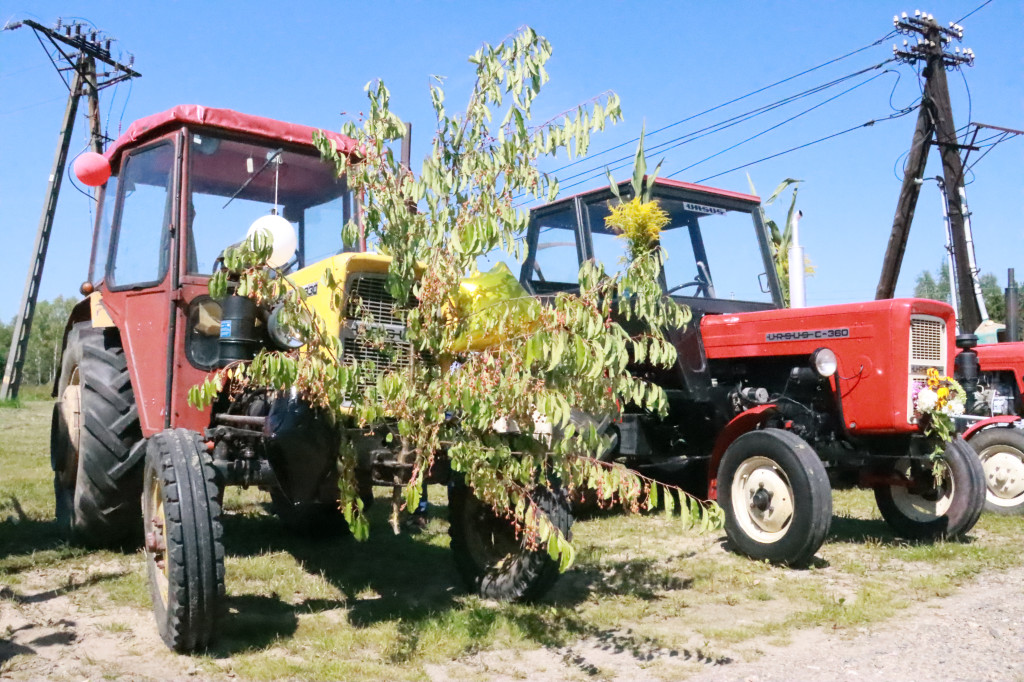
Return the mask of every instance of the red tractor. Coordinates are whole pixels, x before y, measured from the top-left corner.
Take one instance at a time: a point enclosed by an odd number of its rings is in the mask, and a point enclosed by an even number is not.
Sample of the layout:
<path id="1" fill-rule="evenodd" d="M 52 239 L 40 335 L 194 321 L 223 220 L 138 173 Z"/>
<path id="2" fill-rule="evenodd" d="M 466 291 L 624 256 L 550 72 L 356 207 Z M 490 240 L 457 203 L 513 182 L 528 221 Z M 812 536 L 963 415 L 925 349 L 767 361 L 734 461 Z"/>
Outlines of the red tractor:
<path id="1" fill-rule="evenodd" d="M 135 122 L 105 153 L 112 174 L 101 190 L 85 299 L 74 310 L 67 324 L 53 416 L 51 454 L 58 521 L 75 541 L 90 545 L 132 544 L 142 537 L 157 624 L 164 642 L 180 652 L 202 648 L 212 639 L 223 603 L 225 579 L 221 500 L 225 485 L 258 486 L 270 492 L 275 513 L 299 531 L 343 524 L 338 507 L 339 428 L 347 428 L 305 402 L 302 394 L 226 386 L 210 408 L 199 410 L 188 405 L 188 389 L 203 382 L 211 370 L 251 359 L 260 348 L 287 350 L 303 345 L 278 318 L 280 307 L 262 306 L 238 294 L 214 301 L 208 293 L 209 278 L 225 248 L 246 239 L 249 225 L 270 223 L 277 266 L 286 269 L 343 340 L 343 361 L 372 359 L 376 371 L 409 371 L 416 359 L 385 283 L 389 259 L 375 254 L 342 251 L 341 229 L 358 211 L 358 199 L 313 146 L 314 128 L 203 106 L 180 106 Z M 469 587 L 490 598 L 525 599 L 541 595 L 558 576 L 557 562 L 519 537 L 506 517 L 479 502 L 459 480 L 451 480 L 449 501 L 452 547 L 457 567 Z M 390 433 L 349 430 L 359 455 L 360 496 L 372 500 L 372 485 L 403 485 L 412 473 Z M 564 498 L 547 494 L 549 517 L 567 537 L 572 519 Z M 332 292 L 322 282 L 328 268 L 345 287 L 345 303 L 330 317 Z M 343 153 L 353 153 L 354 141 L 339 134 L 325 133 Z M 449 482 L 442 458 L 432 470 L 433 482 Z M 365 321 L 366 309 L 374 310 L 374 322 Z"/>
<path id="2" fill-rule="evenodd" d="M 758 197 L 659 178 L 651 195 L 672 220 L 660 235 L 667 256 L 660 280 L 666 295 L 691 308 L 694 320 L 684 329 L 668 330 L 679 357 L 669 370 L 636 363 L 631 371 L 664 387 L 669 398 L 669 415 L 663 419 L 641 411 L 631 411 L 610 427 L 613 446 L 605 456 L 651 476 L 677 481 L 699 496 L 717 500 L 725 512 L 727 537 L 738 550 L 754 558 L 792 564 L 806 563 L 826 539 L 832 516 L 831 485 L 871 487 L 884 519 L 903 537 L 925 540 L 962 537 L 978 520 L 985 498 L 984 470 L 962 438 L 944 447 L 937 467 L 933 456 L 937 443 L 923 434 L 912 402 L 915 390 L 932 367 L 943 375 L 953 373 L 953 308 L 932 300 L 902 299 L 799 309 L 783 309 L 781 290 L 769 249 L 769 239 Z M 579 264 L 592 258 L 614 273 L 620 266 L 626 243 L 604 225 L 614 193 L 602 188 L 533 209 L 528 236 L 528 253 L 519 278 L 527 290 L 538 297 L 576 289 Z M 632 189 L 623 182 L 618 189 L 627 201 Z"/>
<path id="3" fill-rule="evenodd" d="M 1009 342 L 977 345 L 977 337 L 971 334 L 957 335 L 957 346 L 961 349 L 955 359 L 956 377 L 968 393 L 967 414 L 957 419 L 964 437 L 977 453 L 985 470 L 987 489 L 985 509 L 998 514 L 1013 515 L 1024 513 L 1024 396 L 1024 342 Z"/>

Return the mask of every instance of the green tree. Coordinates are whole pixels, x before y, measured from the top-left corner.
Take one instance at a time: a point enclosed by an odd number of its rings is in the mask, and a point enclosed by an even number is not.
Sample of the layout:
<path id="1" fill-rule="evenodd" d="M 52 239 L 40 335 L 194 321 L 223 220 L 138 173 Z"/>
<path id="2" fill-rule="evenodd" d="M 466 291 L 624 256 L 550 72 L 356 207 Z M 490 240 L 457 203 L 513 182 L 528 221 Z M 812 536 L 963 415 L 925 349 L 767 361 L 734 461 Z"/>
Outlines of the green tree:
<path id="1" fill-rule="evenodd" d="M 389 92 L 382 82 L 369 84 L 366 118 L 346 125 L 343 131 L 358 141 L 362 156 L 355 164 L 320 136 L 316 142 L 363 200 L 365 229 L 370 241 L 391 258 L 387 285 L 396 299 L 411 304 L 406 314 L 407 335 L 422 357 L 412 372 L 385 372 L 374 385 L 360 390 L 355 379 L 369 368 L 364 364 L 341 364 L 339 339 L 303 305 L 303 291 L 260 267 L 269 249 L 259 241 L 227 254 L 226 263 L 238 279 L 238 293 L 284 302 L 287 318 L 308 340 L 303 353 L 261 353 L 250 364 L 227 368 L 191 394 L 194 403 L 208 402 L 229 380 L 278 387 L 297 386 L 314 402 L 334 409 L 345 422 L 344 401 L 352 405 L 354 427 L 388 429 L 413 467 L 412 482 L 404 488 L 406 505 L 418 503 L 423 475 L 433 458 L 442 451 L 477 496 L 500 510 L 512 510 L 527 535 L 560 560 L 563 569 L 571 563 L 574 550 L 531 497 L 536 487 L 554 479 L 570 490 L 584 486 L 633 510 L 673 498 L 619 465 L 601 463 L 596 456 L 608 445 L 591 420 L 576 418 L 581 414 L 615 417 L 629 404 L 663 414 L 668 403 L 663 389 L 631 375 L 626 368 L 630 357 L 660 365 L 674 362 L 675 350 L 660 330 L 685 325 L 690 311 L 662 295 L 657 276 L 663 256 L 657 243 L 631 243 L 623 273 L 611 278 L 593 261 L 582 265 L 578 294 L 561 293 L 545 304 L 520 294 L 476 310 L 459 305 L 461 280 L 474 271 L 478 257 L 497 249 L 521 258 L 529 212 L 520 206 L 522 194 L 552 200 L 558 183 L 535 168 L 540 155 L 584 155 L 591 133 L 620 118 L 618 97 L 609 93 L 539 126 L 531 123 L 532 104 L 548 78 L 545 65 L 552 51 L 548 41 L 527 28 L 496 45 L 485 45 L 468 60 L 475 66 L 475 81 L 463 114 L 450 114 L 441 81 L 429 88 L 437 123 L 432 149 L 416 176 L 399 164 L 389 145 L 405 133 L 401 119 L 390 110 Z M 342 505 L 355 536 L 364 537 L 367 529 L 354 481 L 354 453 L 348 448 L 343 453 Z M 457 356 L 451 352 L 471 327 L 496 343 Z M 495 432 L 494 424 L 503 418 L 517 425 L 521 435 Z M 616 321 L 623 318 L 648 323 L 631 336 Z M 211 294 L 222 295 L 228 285 L 224 273 L 211 281 Z M 700 504 L 688 500 L 689 517 L 710 521 Z M 533 437 L 540 421 L 553 426 L 551 440 Z M 343 285 L 324 274 L 340 306 Z M 358 230 L 354 222 L 344 228 L 345 241 L 353 243 Z"/>
<path id="2" fill-rule="evenodd" d="M 924 271 L 918 275 L 915 282 L 914 297 L 951 302 L 951 291 L 949 271 L 945 261 L 942 262 L 934 275 L 929 271 Z M 997 277 L 991 273 L 980 275 L 979 281 L 984 301 L 991 320 L 1000 323 L 1005 323 L 1006 319 L 1005 291 Z M 1023 305 L 1018 315 L 1024 314 Z"/>
<path id="3" fill-rule="evenodd" d="M 0 320 L 0 367 L 5 368 L 13 334 L 13 319 L 11 323 L 5 323 Z M 1 369 L 0 371 L 5 371 Z"/>
<path id="4" fill-rule="evenodd" d="M 35 309 L 29 340 L 22 368 L 22 383 L 30 385 L 44 385 L 52 382 L 59 367 L 64 328 L 71 311 L 77 302 L 75 299 L 59 296 L 53 300 L 38 302 Z M 12 340 L 14 321 L 13 317 L 9 325 L 0 321 L 0 372 L 4 371 Z"/>
<path id="5" fill-rule="evenodd" d="M 76 299 L 59 296 L 51 301 L 40 301 L 36 306 L 22 373 L 24 383 L 40 385 L 52 383 L 59 366 L 64 329 L 71 312 L 77 302 Z"/>

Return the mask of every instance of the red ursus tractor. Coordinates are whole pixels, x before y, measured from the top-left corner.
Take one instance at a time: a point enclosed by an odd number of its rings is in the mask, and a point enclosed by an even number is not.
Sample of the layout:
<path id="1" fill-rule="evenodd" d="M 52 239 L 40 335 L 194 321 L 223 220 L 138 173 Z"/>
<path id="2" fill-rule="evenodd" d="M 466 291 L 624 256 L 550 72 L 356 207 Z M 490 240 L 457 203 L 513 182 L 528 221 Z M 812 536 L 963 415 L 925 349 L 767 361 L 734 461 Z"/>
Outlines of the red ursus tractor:
<path id="1" fill-rule="evenodd" d="M 275 263 L 307 291 L 306 301 L 325 315 L 342 339 L 342 361 L 371 360 L 375 372 L 409 372 L 416 359 L 385 283 L 389 260 L 377 254 L 342 252 L 341 229 L 358 210 L 357 200 L 312 144 L 315 129 L 221 109 L 183 105 L 137 121 L 105 153 L 113 174 L 102 189 L 85 298 L 68 320 L 53 417 L 51 453 L 58 520 L 74 540 L 89 545 L 114 545 L 143 539 L 155 614 L 162 638 L 171 647 L 183 652 L 204 647 L 213 635 L 226 588 L 220 500 L 227 485 L 258 486 L 270 492 L 274 508 L 285 523 L 303 531 L 339 523 L 339 429 L 347 427 L 306 403 L 301 394 L 226 385 L 211 407 L 201 410 L 188 405 L 188 391 L 216 369 L 251 359 L 261 349 L 290 350 L 303 344 L 278 317 L 279 309 L 236 294 L 215 301 L 208 293 L 209 279 L 226 247 L 244 240 L 252 223 L 271 221 Z M 527 599 L 543 593 L 558 575 L 558 563 L 519 536 L 505 516 L 480 503 L 465 485 L 454 479 L 450 487 L 451 537 L 457 568 L 469 587 L 490 598 Z M 412 473 L 389 434 L 352 429 L 350 435 L 360 457 L 356 468 L 361 498 L 372 498 L 372 485 L 403 485 Z M 571 520 L 567 501 L 552 493 L 546 512 L 567 537 Z M 345 287 L 344 304 L 330 316 L 332 291 L 322 281 L 328 268 Z M 325 132 L 343 154 L 355 151 L 352 139 Z M 432 470 L 433 482 L 448 481 L 442 457 Z M 376 374 L 356 380 L 376 384 Z"/>
<path id="2" fill-rule="evenodd" d="M 957 335 L 957 346 L 961 349 L 955 359 L 956 377 L 968 394 L 967 413 L 957 420 L 965 438 L 978 454 L 985 472 L 987 488 L 985 510 L 1011 516 L 1024 513 L 1024 419 L 1024 349 L 1024 342 L 1009 342 L 977 345 L 977 337 L 972 334 Z"/>
<path id="3" fill-rule="evenodd" d="M 953 370 L 953 310 L 948 304 L 918 299 L 891 300 L 798 309 L 783 309 L 781 290 L 769 249 L 769 240 L 758 197 L 659 178 L 651 194 L 672 219 L 659 238 L 667 257 L 660 279 L 666 295 L 691 308 L 694 320 L 684 329 L 668 330 L 679 357 L 669 370 L 634 362 L 631 371 L 661 385 L 667 393 L 670 411 L 665 419 L 637 410 L 610 427 L 613 446 L 605 456 L 651 476 L 676 480 L 699 496 L 718 500 L 724 510 L 728 538 L 739 551 L 759 559 L 800 565 L 811 558 L 825 539 L 832 517 L 831 485 L 872 487 L 882 516 L 900 536 L 923 540 L 961 537 L 975 525 L 985 500 L 984 472 L 969 446 L 957 438 L 933 457 L 939 443 L 923 434 L 912 400 L 930 368 L 948 376 Z M 626 243 L 604 225 L 614 193 L 602 188 L 533 209 L 521 282 L 534 295 L 543 296 L 576 289 L 580 263 L 593 258 L 612 273 L 620 267 Z M 628 183 L 618 186 L 624 201 L 632 195 Z"/>

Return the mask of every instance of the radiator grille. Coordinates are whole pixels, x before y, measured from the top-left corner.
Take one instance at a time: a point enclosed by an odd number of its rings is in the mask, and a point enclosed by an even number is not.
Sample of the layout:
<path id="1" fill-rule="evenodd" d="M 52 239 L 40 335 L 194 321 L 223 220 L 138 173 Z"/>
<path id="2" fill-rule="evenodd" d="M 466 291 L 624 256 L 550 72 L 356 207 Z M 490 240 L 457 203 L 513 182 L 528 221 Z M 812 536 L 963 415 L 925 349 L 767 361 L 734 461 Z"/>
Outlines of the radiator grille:
<path id="1" fill-rule="evenodd" d="M 386 289 L 386 275 L 373 273 L 358 273 L 349 277 L 346 288 L 347 297 L 341 329 L 343 362 L 373 362 L 375 366 L 374 372 L 362 371 L 358 384 L 360 389 L 375 385 L 381 375 L 389 371 L 411 372 L 413 363 L 413 347 L 404 337 L 405 327 L 394 299 Z"/>
<path id="2" fill-rule="evenodd" d="M 355 276 L 349 280 L 348 295 L 345 311 L 345 317 L 349 319 L 358 319 L 369 314 L 375 323 L 390 325 L 403 325 L 402 321 L 396 312 L 396 301 L 386 289 L 386 275 L 364 275 Z"/>
<path id="3" fill-rule="evenodd" d="M 928 363 L 943 362 L 945 354 L 945 324 L 940 321 L 925 319 L 911 319 L 911 362 L 915 361 Z"/>
<path id="4" fill-rule="evenodd" d="M 928 368 L 934 368 L 944 375 L 946 370 L 946 325 L 943 320 L 931 317 L 915 316 L 911 318 L 909 373 L 907 403 L 907 420 L 912 423 L 916 421 L 914 399 L 917 389 L 926 383 Z"/>
<path id="5" fill-rule="evenodd" d="M 370 361 L 376 365 L 373 373 L 365 372 L 361 374 L 359 384 L 360 388 L 375 385 L 380 375 L 387 371 L 412 370 L 412 347 L 408 342 L 391 342 L 384 348 L 368 343 L 357 335 L 356 337 L 344 339 L 343 350 L 343 360 L 349 363 L 353 361 L 365 362 Z"/>

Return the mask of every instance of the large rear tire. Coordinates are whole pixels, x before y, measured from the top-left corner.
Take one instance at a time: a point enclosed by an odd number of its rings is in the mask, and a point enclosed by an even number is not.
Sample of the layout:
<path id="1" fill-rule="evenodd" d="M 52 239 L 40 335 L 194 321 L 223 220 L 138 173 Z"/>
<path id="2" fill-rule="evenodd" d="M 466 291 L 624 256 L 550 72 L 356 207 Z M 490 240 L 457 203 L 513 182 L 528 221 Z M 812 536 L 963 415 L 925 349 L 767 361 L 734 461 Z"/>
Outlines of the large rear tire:
<path id="1" fill-rule="evenodd" d="M 1017 515 L 1024 514 L 1024 433 L 1013 427 L 997 427 L 983 430 L 973 435 L 968 442 L 978 455 L 985 473 L 986 481 L 986 498 L 984 510 L 1003 515 Z"/>
<path id="2" fill-rule="evenodd" d="M 516 602 L 537 600 L 552 587 L 559 575 L 559 566 L 543 548 L 528 549 L 523 538 L 517 535 L 510 519 L 496 514 L 492 508 L 478 499 L 464 482 L 458 481 L 449 486 L 449 499 L 451 547 L 457 568 L 467 588 L 485 598 Z M 559 489 L 538 488 L 531 494 L 541 510 L 567 539 L 571 540 L 572 516 L 569 503 L 564 493 Z"/>
<path id="3" fill-rule="evenodd" d="M 931 461 L 901 458 L 894 464 L 896 472 L 909 479 L 909 485 L 888 485 L 875 488 L 876 501 L 883 517 L 897 534 L 911 540 L 933 541 L 943 539 L 958 539 L 971 530 L 979 518 L 985 503 L 985 472 L 975 452 L 960 436 L 947 445 L 942 455 L 943 471 L 940 481 L 935 481 Z"/>
<path id="4" fill-rule="evenodd" d="M 218 488 L 212 463 L 198 435 L 185 429 L 163 431 L 153 436 L 147 444 L 142 501 L 145 535 L 145 552 L 150 591 L 159 634 L 167 646 L 179 652 L 189 652 L 205 648 L 214 636 L 217 621 L 223 608 L 225 589 L 224 553 Z"/>
<path id="5" fill-rule="evenodd" d="M 143 438 L 124 352 L 116 329 L 93 329 L 89 323 L 78 323 L 70 331 L 63 356 L 57 403 L 54 408 L 51 429 L 51 464 L 53 471 L 57 521 L 70 541 L 87 546 L 104 547 L 137 542 L 140 528 L 141 450 L 132 450 Z"/>
<path id="6" fill-rule="evenodd" d="M 740 552 L 755 559 L 796 566 L 806 564 L 821 546 L 829 530 L 832 516 L 832 501 L 830 484 L 822 462 L 812 448 L 798 436 L 780 429 L 764 429 L 746 433 L 735 440 L 724 453 L 718 472 L 719 503 L 725 514 L 725 530 L 730 541 Z"/>

